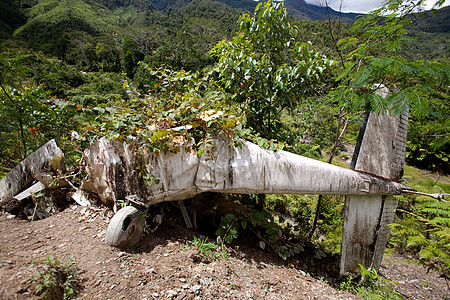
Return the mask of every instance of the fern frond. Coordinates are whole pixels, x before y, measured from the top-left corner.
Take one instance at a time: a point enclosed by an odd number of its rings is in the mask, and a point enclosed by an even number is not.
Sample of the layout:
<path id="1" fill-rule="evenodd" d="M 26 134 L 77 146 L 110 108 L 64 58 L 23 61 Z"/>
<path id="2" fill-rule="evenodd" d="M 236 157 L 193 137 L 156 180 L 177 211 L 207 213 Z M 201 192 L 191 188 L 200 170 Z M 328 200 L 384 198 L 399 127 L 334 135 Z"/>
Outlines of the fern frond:
<path id="1" fill-rule="evenodd" d="M 419 252 L 419 254 L 421 259 L 423 259 L 428 260 L 434 257 L 436 257 L 436 248 L 429 246 L 425 247 Z"/>
<path id="2" fill-rule="evenodd" d="M 430 242 L 421 234 L 414 236 L 408 238 L 406 247 L 409 248 L 415 247 L 417 246 L 421 246 L 426 244 Z"/>
<path id="3" fill-rule="evenodd" d="M 410 103 L 411 113 L 419 118 L 422 118 L 426 116 L 428 109 L 428 101 L 426 97 L 412 97 L 414 98 L 410 99 Z"/>
<path id="4" fill-rule="evenodd" d="M 434 235 L 439 237 L 441 241 L 441 242 L 445 242 L 447 239 L 450 243 L 450 231 L 448 227 L 443 227 L 439 228 L 434 228 L 427 231 L 431 233 Z"/>
<path id="5" fill-rule="evenodd" d="M 366 96 L 368 96 L 372 110 L 377 112 L 380 113 L 385 113 L 388 111 L 388 107 L 389 107 L 385 99 L 381 96 L 377 94 L 370 94 Z"/>
<path id="6" fill-rule="evenodd" d="M 422 212 L 430 214 L 438 215 L 439 216 L 448 218 L 450 222 L 450 210 L 446 210 L 438 208 L 429 207 L 425 207 L 427 208 L 422 209 Z"/>
<path id="7" fill-rule="evenodd" d="M 440 217 L 436 217 L 431 220 L 431 221 L 439 225 L 441 225 L 445 226 L 450 227 L 450 218 Z M 450 231 L 450 228 L 447 228 L 448 231 Z"/>

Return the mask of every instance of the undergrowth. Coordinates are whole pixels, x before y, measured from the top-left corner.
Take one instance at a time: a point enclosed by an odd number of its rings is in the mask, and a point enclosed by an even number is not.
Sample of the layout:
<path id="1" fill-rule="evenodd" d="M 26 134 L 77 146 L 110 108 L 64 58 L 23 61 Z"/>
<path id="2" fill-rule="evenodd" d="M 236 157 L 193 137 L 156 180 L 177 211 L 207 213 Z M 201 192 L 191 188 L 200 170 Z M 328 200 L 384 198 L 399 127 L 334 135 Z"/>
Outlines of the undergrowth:
<path id="1" fill-rule="evenodd" d="M 63 264 L 55 257 L 48 255 L 45 265 L 41 266 L 41 270 L 34 274 L 29 280 L 36 283 L 35 294 L 44 298 L 45 299 L 59 300 L 60 299 L 74 299 L 76 295 L 81 287 L 77 269 L 73 257 L 71 257 L 67 263 Z"/>
<path id="2" fill-rule="evenodd" d="M 396 282 L 388 279 L 378 274 L 375 270 L 367 269 L 360 265 L 359 265 L 361 274 L 362 275 L 354 278 L 350 277 L 345 281 L 341 283 L 341 289 L 349 291 L 355 293 L 359 295 L 364 299 L 377 300 L 386 300 L 405 299 L 402 295 L 395 291 L 395 287 L 398 286 Z"/>
<path id="3" fill-rule="evenodd" d="M 210 259 L 214 260 L 220 258 L 227 260 L 227 253 L 226 249 L 223 244 L 214 242 L 210 242 L 207 237 L 202 238 L 194 237 L 193 241 L 186 242 L 185 249 L 196 249 L 198 254 L 197 255 L 200 260 L 212 258 Z"/>
<path id="4" fill-rule="evenodd" d="M 448 278 L 450 275 L 450 203 L 443 202 L 424 196 L 416 196 L 407 195 L 403 196 L 399 196 L 399 206 L 397 210 L 397 218 L 396 223 L 390 225 L 392 236 L 390 246 L 395 247 L 397 251 L 410 253 L 418 256 L 420 261 L 432 269 L 436 270 Z M 450 193 L 450 184 L 446 184 L 439 180 L 439 178 L 435 179 L 429 174 L 411 167 L 406 167 L 406 176 L 409 180 L 408 185 L 419 191 L 426 193 Z"/>

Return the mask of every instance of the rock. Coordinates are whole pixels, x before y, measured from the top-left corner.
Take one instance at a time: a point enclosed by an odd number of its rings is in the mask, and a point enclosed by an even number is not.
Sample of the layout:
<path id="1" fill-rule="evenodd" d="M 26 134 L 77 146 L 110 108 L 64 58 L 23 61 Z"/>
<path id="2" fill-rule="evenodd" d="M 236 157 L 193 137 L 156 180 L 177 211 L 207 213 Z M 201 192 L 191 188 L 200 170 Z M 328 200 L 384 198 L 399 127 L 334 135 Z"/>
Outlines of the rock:
<path id="1" fill-rule="evenodd" d="M 15 216 L 16 216 L 21 219 L 27 219 L 26 214 L 24 213 L 21 201 L 18 200 L 12 197 L 4 197 L 3 200 L 2 205 L 2 209 L 12 215 L 13 215 L 13 217 L 6 217 L 9 219 L 13 218 Z"/>
<path id="2" fill-rule="evenodd" d="M 167 293 L 166 294 L 167 296 L 172 298 L 177 296 L 178 294 L 178 292 L 174 290 L 169 290 L 165 292 Z"/>
<path id="3" fill-rule="evenodd" d="M 198 295 L 201 291 L 201 289 L 202 289 L 200 285 L 197 284 L 195 285 L 192 287 L 191 286 L 190 292 L 191 290 L 194 294 Z"/>
<path id="4" fill-rule="evenodd" d="M 259 262 L 257 266 L 259 269 L 267 268 L 268 267 L 267 264 L 263 262 Z"/>
<path id="5" fill-rule="evenodd" d="M 126 256 L 128 254 L 125 252 L 119 252 L 117 256 L 120 257 Z"/>

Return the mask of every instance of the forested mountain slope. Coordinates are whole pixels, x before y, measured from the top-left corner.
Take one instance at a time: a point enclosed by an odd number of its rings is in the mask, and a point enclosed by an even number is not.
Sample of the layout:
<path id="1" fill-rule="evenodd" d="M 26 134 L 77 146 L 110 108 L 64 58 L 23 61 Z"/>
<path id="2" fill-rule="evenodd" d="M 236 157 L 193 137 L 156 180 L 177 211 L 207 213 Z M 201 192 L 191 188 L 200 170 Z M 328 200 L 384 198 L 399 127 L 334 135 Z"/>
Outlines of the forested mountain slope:
<path id="1" fill-rule="evenodd" d="M 8 37 L 16 28 L 21 26 L 25 23 L 26 19 L 21 9 L 17 4 L 15 0 L 4 0 L 0 2 L 0 39 Z"/>
<path id="2" fill-rule="evenodd" d="M 416 39 L 409 43 L 410 48 L 402 52 L 402 55 L 410 59 L 433 59 L 437 58 L 446 59 L 450 59 L 450 51 L 449 47 L 450 43 L 450 5 L 439 10 L 427 12 L 426 17 L 415 20 L 410 28 L 408 28 L 408 35 Z"/>
<path id="3" fill-rule="evenodd" d="M 113 1 L 101 0 L 26 0 L 22 1 L 6 0 L 0 3 L 0 38 L 4 39 L 10 37 L 23 41 L 29 46 L 71 63 L 75 63 L 92 68 L 92 61 L 97 60 L 96 55 L 117 56 L 119 52 L 131 45 L 126 41 L 132 39 L 139 50 L 132 62 L 135 63 L 150 53 L 155 54 L 156 64 L 161 62 L 159 58 L 174 51 L 173 47 L 179 49 L 168 63 L 176 67 L 190 68 L 195 64 L 202 66 L 209 61 L 206 51 L 219 40 L 230 37 L 237 29 L 237 19 L 244 12 L 253 11 L 258 2 L 247 0 L 221 0 L 217 2 L 209 0 L 117 0 Z M 431 59 L 448 57 L 447 45 L 449 32 L 449 8 L 443 8 L 429 21 L 425 19 L 418 21 L 408 32 L 418 39 L 410 43 L 410 50 L 402 52 L 404 56 L 410 59 Z M 314 25 L 306 20 L 326 20 L 328 15 L 331 19 L 350 23 L 359 15 L 337 12 L 331 9 L 308 4 L 302 0 L 286 0 L 285 5 L 290 16 L 304 20 L 296 22 L 298 26 L 314 27 L 320 31 L 306 33 L 304 39 L 311 40 L 323 39 L 328 36 L 328 26 Z M 182 57 L 197 57 L 185 64 Z M 323 50 L 333 46 L 328 45 L 319 45 Z M 119 71 L 117 66 L 109 70 Z M 186 48 L 188 44 L 194 46 Z"/>

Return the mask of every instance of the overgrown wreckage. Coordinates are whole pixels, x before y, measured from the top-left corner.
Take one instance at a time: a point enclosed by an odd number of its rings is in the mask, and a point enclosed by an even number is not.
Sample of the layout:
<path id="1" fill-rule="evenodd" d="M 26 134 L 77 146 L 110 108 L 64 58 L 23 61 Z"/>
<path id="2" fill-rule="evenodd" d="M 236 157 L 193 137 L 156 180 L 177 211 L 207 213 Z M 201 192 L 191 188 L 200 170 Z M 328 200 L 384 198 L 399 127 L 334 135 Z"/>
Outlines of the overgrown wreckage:
<path id="1" fill-rule="evenodd" d="M 110 205 L 126 199 L 145 207 L 164 201 L 181 201 L 205 192 L 214 192 L 240 194 L 264 193 L 269 194 L 325 194 L 346 195 L 344 229 L 341 253 L 341 274 L 359 273 L 359 264 L 367 268 L 379 269 L 389 233 L 387 225 L 393 222 L 397 200 L 392 196 L 415 191 L 398 182 L 402 176 L 404 168 L 408 112 L 396 117 L 373 113 L 365 115 L 350 170 L 280 150 L 275 152 L 261 148 L 251 142 L 241 141 L 237 147 L 222 136 L 213 141 L 207 155 L 201 156 L 182 150 L 176 153 L 140 153 L 138 159 L 126 143 L 102 138 L 84 151 L 84 160 L 87 176 L 72 197 L 80 204 L 89 204 L 88 193 L 96 193 L 103 203 Z M 20 198 L 17 194 L 33 177 L 39 180 L 41 189 L 48 188 L 48 183 L 44 184 L 42 177 L 38 178 L 44 168 L 58 160 L 63 154 L 54 141 L 50 141 L 7 174 L 0 182 L 0 199 L 15 196 L 21 200 L 32 192 L 22 192 Z M 106 242 L 113 246 L 126 247 L 137 243 L 141 236 L 144 223 L 139 216 L 141 211 L 131 205 L 119 210 L 112 219 L 106 232 Z M 143 183 L 138 176 L 139 170 L 151 175 L 158 183 L 149 184 Z M 187 146 L 186 141 L 182 148 Z"/>

